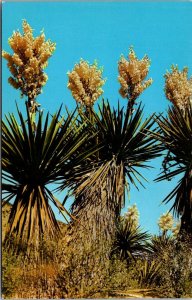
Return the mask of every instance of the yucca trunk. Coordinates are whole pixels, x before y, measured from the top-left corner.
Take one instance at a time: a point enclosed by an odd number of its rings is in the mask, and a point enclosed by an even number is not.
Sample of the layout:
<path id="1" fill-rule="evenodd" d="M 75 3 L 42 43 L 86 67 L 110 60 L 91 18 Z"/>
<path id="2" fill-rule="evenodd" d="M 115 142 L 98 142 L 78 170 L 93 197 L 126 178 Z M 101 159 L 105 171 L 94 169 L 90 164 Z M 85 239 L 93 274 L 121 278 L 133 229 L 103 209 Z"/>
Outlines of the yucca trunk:
<path id="1" fill-rule="evenodd" d="M 181 223 L 180 232 L 182 233 L 183 231 L 187 233 L 192 235 L 192 226 L 191 213 L 190 209 L 191 209 L 189 205 L 186 205 L 185 208 L 185 210 L 181 218 Z"/>
<path id="2" fill-rule="evenodd" d="M 182 232 L 189 234 L 192 236 L 192 170 L 188 171 L 187 171 L 184 177 L 183 182 L 183 191 L 180 196 L 181 197 L 183 198 L 185 204 L 183 208 L 183 214 L 182 212 L 181 223 L 180 232 L 182 235 Z"/>
<path id="3" fill-rule="evenodd" d="M 75 220 L 72 225 L 72 238 L 69 244 L 70 250 L 74 253 L 73 258 L 76 256 L 78 268 L 76 267 L 75 273 L 78 278 L 79 289 L 78 296 L 88 296 L 90 292 L 102 289 L 105 283 L 105 279 L 108 275 L 110 254 L 113 241 L 116 231 L 116 224 L 120 214 L 121 206 L 124 200 L 124 180 L 122 170 L 122 165 L 118 166 L 112 166 L 109 170 L 108 175 L 103 182 L 100 177 L 90 191 L 89 189 L 76 200 L 72 208 L 73 215 L 75 216 Z M 73 284 L 78 285 L 75 282 Z"/>

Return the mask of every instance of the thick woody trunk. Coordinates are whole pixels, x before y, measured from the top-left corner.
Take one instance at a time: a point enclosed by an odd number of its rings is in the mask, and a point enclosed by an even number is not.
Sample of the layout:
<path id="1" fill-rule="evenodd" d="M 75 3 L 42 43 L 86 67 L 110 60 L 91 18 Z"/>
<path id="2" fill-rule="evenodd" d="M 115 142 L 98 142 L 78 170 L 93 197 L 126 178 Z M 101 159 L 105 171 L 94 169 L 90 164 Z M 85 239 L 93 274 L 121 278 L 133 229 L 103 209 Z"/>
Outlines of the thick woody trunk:
<path id="1" fill-rule="evenodd" d="M 185 205 L 185 209 L 183 214 L 181 218 L 181 222 L 180 233 L 183 233 L 190 234 L 192 238 L 192 208 L 188 203 Z"/>
<path id="2" fill-rule="evenodd" d="M 74 265 L 75 270 L 73 273 L 73 281 L 76 276 L 77 282 L 73 282 L 73 287 L 75 284 L 79 291 L 76 296 L 86 297 L 95 291 L 101 290 L 105 284 L 105 280 L 108 275 L 111 248 L 116 231 L 116 224 L 120 215 L 120 211 L 124 196 L 124 187 L 123 176 L 117 176 L 118 180 L 118 183 L 115 189 L 116 180 L 114 180 L 115 174 L 110 170 L 109 175 L 101 185 L 99 180 L 95 186 L 93 191 L 88 191 L 84 194 L 76 201 L 77 205 L 73 207 L 73 214 L 77 220 L 72 223 L 71 234 L 71 240 L 69 243 L 69 251 L 74 254 L 72 259 L 74 264 L 75 258 L 77 261 L 76 266 Z"/>
<path id="3" fill-rule="evenodd" d="M 184 205 L 182 213 L 181 222 L 180 233 L 187 234 L 191 236 L 192 238 L 192 170 L 186 172 L 185 177 L 183 181 L 183 191 L 180 197 L 184 198 L 182 200 L 184 204 Z"/>
<path id="4" fill-rule="evenodd" d="M 192 235 L 192 220 L 190 220 L 191 214 L 190 210 L 188 208 L 184 213 L 181 219 L 181 223 L 180 232 L 182 233 L 186 233 Z"/>

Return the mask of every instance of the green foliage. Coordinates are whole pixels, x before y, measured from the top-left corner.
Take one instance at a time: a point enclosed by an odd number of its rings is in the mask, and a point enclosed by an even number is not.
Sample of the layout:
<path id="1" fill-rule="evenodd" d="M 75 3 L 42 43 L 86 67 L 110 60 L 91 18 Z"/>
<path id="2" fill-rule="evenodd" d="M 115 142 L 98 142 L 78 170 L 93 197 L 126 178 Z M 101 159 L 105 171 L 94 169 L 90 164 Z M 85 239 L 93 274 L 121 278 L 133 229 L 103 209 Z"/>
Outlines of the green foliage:
<path id="1" fill-rule="evenodd" d="M 122 164 L 122 176 L 127 178 L 129 182 L 138 188 L 138 184 L 142 184 L 141 179 L 145 179 L 137 169 L 150 167 L 145 163 L 159 155 L 159 149 L 156 144 L 154 139 L 149 131 L 153 126 L 155 122 L 152 116 L 143 122 L 142 123 L 143 111 L 140 104 L 134 114 L 130 114 L 129 109 L 123 110 L 125 108 L 111 109 L 110 104 L 103 101 L 102 106 L 99 106 L 99 112 L 97 113 L 92 110 L 87 118 L 84 114 L 81 114 L 82 118 L 87 124 L 87 129 L 93 137 L 85 146 L 87 153 L 94 147 L 97 147 L 93 153 L 86 161 L 82 160 L 82 164 L 80 167 L 81 173 L 78 172 L 78 169 L 71 169 L 71 173 L 76 173 L 76 176 L 69 186 L 76 189 L 78 193 L 89 189 L 90 192 L 97 179 L 102 176 L 103 182 L 108 174 L 110 169 L 120 167 Z M 114 183 L 114 189 L 118 184 L 119 173 L 116 169 L 117 178 L 113 177 Z M 65 179 L 63 185 L 59 188 L 61 189 L 65 187 Z M 78 197 L 75 201 L 79 201 Z M 125 199 L 121 199 L 122 202 Z M 118 192 L 114 190 L 113 192 Z"/>
<path id="2" fill-rule="evenodd" d="M 173 210 L 177 213 L 178 216 L 181 216 L 181 232 L 184 228 L 188 232 L 192 232 L 192 175 L 192 166 L 191 164 L 192 158 L 192 106 L 190 103 L 186 107 L 184 113 L 177 107 L 173 107 L 169 109 L 168 114 L 168 118 L 162 116 L 156 119 L 160 129 L 160 132 L 155 134 L 156 139 L 160 141 L 162 144 L 163 149 L 167 150 L 168 154 L 164 162 L 164 170 L 162 175 L 156 179 L 156 181 L 165 180 L 170 180 L 177 175 L 182 174 L 182 177 L 178 183 L 178 184 L 168 196 L 164 200 L 166 203 L 173 199 L 175 200 L 172 206 Z"/>
<path id="3" fill-rule="evenodd" d="M 39 299 L 42 298 L 61 298 L 61 291 L 57 283 L 56 279 L 58 274 L 60 270 L 60 263 L 58 259 L 60 251 L 57 243 L 50 239 L 43 242 L 45 243 L 40 243 L 39 250 L 38 260 L 36 260 L 36 254 L 32 249 L 27 257 L 25 253 L 20 252 L 16 255 L 10 248 L 3 247 L 2 262 L 2 283 L 3 287 L 2 291 L 3 295 L 3 298 L 25 298 L 23 299 L 30 298 L 28 299 L 35 298 Z"/>
<path id="4" fill-rule="evenodd" d="M 159 276 L 159 287 L 161 291 L 163 297 L 176 297 L 174 298 L 187 297 L 185 296 L 191 297 L 192 293 L 192 259 L 191 260 L 192 254 L 191 239 L 186 236 L 185 240 L 179 241 L 180 240 L 167 239 L 163 244 L 161 239 L 161 247 L 159 250 L 152 254 L 153 259 L 155 260 L 157 264 L 160 263 L 161 265 Z"/>
<path id="5" fill-rule="evenodd" d="M 72 120 L 74 114 L 68 115 L 66 119 L 60 119 L 60 109 L 52 118 L 49 125 L 49 115 L 48 113 L 43 124 L 43 113 L 39 114 L 36 131 L 34 132 L 30 119 L 29 114 L 26 123 L 22 115 L 18 110 L 19 120 L 21 125 L 18 124 L 13 114 L 6 118 L 6 123 L 2 121 L 2 161 L 3 179 L 2 190 L 6 195 L 4 199 L 5 203 L 13 199 L 14 201 L 9 218 L 9 225 L 7 234 L 7 238 L 12 234 L 18 239 L 17 243 L 20 244 L 25 240 L 28 244 L 35 240 L 37 244 L 41 234 L 49 234 L 52 236 L 57 237 L 59 233 L 59 227 L 50 204 L 51 201 L 61 212 L 66 211 L 61 204 L 54 196 L 47 185 L 55 182 L 60 179 L 60 176 L 65 174 L 71 169 L 71 160 L 76 150 L 87 138 L 87 133 L 80 127 L 76 132 Z M 75 162 L 78 163 L 77 156 Z"/>
<path id="6" fill-rule="evenodd" d="M 121 260 L 125 260 L 130 263 L 130 260 L 135 259 L 144 255 L 148 251 L 147 240 L 148 240 L 150 236 L 146 232 L 142 232 L 139 227 L 133 227 L 129 220 L 124 219 L 122 220 L 121 220 L 117 226 L 117 231 L 116 236 L 113 247 L 112 253 L 114 253 L 118 255 Z"/>
<path id="7" fill-rule="evenodd" d="M 77 251 L 77 255 L 80 261 L 84 261 L 81 272 L 82 274 L 86 273 L 90 275 L 82 276 L 82 282 L 86 282 L 85 287 L 89 285 L 89 276 L 91 275 L 90 282 L 94 280 L 94 285 L 98 284 L 99 289 L 101 280 L 107 271 L 104 270 L 105 266 L 104 260 L 105 256 L 107 261 L 111 250 L 111 246 L 116 230 L 116 222 L 120 214 L 121 209 L 124 205 L 126 187 L 132 184 L 138 187 L 142 182 L 143 177 L 139 169 L 150 167 L 147 162 L 158 155 L 159 150 L 149 130 L 153 128 L 154 122 L 152 116 L 143 122 L 143 110 L 140 105 L 133 114 L 129 108 L 125 109 L 118 106 L 118 109 L 111 108 L 110 104 L 103 101 L 102 105 L 98 107 L 98 113 L 90 109 L 86 112 L 80 112 L 82 122 L 86 124 L 86 129 L 89 133 L 91 137 L 83 146 L 82 152 L 88 154 L 88 157 L 83 158 L 81 164 L 74 169 L 72 168 L 68 174 L 72 180 L 67 180 L 63 177 L 63 185 L 57 189 L 61 190 L 67 186 L 71 188 L 74 192 L 76 196 L 71 208 L 72 212 L 77 220 L 73 222 L 73 231 L 72 235 L 74 247 L 80 248 L 79 244 L 87 255 L 88 259 L 82 259 L 83 256 L 81 250 Z M 87 249 L 92 249 L 92 246 L 105 249 L 102 253 L 103 257 L 102 264 L 98 267 L 97 278 L 92 276 L 93 269 L 91 264 L 95 265 L 97 260 L 94 256 L 94 251 L 90 250 L 90 254 L 88 254 L 85 244 L 90 243 Z M 134 257 L 139 250 L 135 242 L 135 250 Z M 146 238 L 141 234 L 140 238 Z M 78 267 L 72 269 L 77 271 Z M 75 274 L 70 276 L 75 278 Z"/>
<path id="8" fill-rule="evenodd" d="M 103 253 L 103 248 L 98 248 L 98 244 L 92 244 L 87 240 L 83 240 L 83 244 L 80 243 L 75 245 L 69 242 L 62 256 L 60 261 L 62 266 L 60 272 L 57 277 L 57 282 L 63 292 L 62 297 L 66 297 L 85 298 L 92 296 L 100 290 L 105 287 L 105 283 L 108 277 L 109 261 L 106 254 L 108 253 Z"/>
<path id="9" fill-rule="evenodd" d="M 3 248 L 2 249 L 2 292 L 3 296 L 8 297 L 12 296 L 13 295 L 16 288 L 19 284 L 22 284 L 22 280 L 18 276 L 17 268 L 19 268 L 19 261 L 17 256 L 10 255 L 10 253 L 5 250 L 7 249 Z"/>
<path id="10" fill-rule="evenodd" d="M 117 290 L 121 289 L 122 290 L 126 290 L 129 288 L 136 288 L 138 287 L 138 283 L 137 276 L 135 276 L 135 263 L 132 261 L 128 266 L 126 261 L 124 260 L 119 259 L 117 255 L 113 255 L 113 256 L 110 263 L 109 275 L 107 281 L 107 285 L 108 289 L 113 290 Z"/>
<path id="11" fill-rule="evenodd" d="M 171 236 L 165 235 L 161 235 L 159 236 L 155 235 L 151 237 L 151 239 L 148 244 L 148 247 L 152 255 L 157 255 L 158 253 L 162 253 L 168 248 L 174 247 L 175 242 L 176 244 L 176 239 Z"/>
<path id="12" fill-rule="evenodd" d="M 153 266 L 150 270 L 148 268 L 146 273 L 146 264 L 145 260 L 140 259 L 136 260 L 132 260 L 128 266 L 125 260 L 124 261 L 120 260 L 117 256 L 113 256 L 110 266 L 110 272 L 107 281 L 105 290 L 108 292 L 108 296 L 116 297 L 135 298 L 141 298 L 149 296 L 150 297 L 159 297 L 160 294 L 159 289 L 156 284 L 157 283 L 159 274 L 157 269 L 155 273 Z M 145 282 L 145 285 L 141 285 Z"/>
<path id="13" fill-rule="evenodd" d="M 97 248 L 92 245 L 93 254 L 92 256 L 89 247 L 91 246 L 85 242 L 86 246 L 82 251 L 81 255 L 77 255 L 77 249 L 71 250 L 64 240 L 60 240 L 59 244 L 52 245 L 49 240 L 44 245 L 46 249 L 42 248 L 42 260 L 37 263 L 32 259 L 25 259 L 21 256 L 16 256 L 4 249 L 3 250 L 2 264 L 3 270 L 3 294 L 4 298 L 60 298 L 85 298 L 94 297 L 98 298 L 109 297 L 146 297 L 169 298 L 186 297 L 191 298 L 192 294 L 192 251 L 190 240 L 169 244 L 157 252 L 150 254 L 144 259 L 131 260 L 129 264 L 121 260 L 115 254 L 110 261 L 105 260 L 105 264 L 101 264 L 101 260 L 103 256 Z M 86 260 L 92 263 L 92 267 L 88 271 L 92 270 L 92 274 L 87 273 L 85 268 Z M 101 283 L 98 282 L 99 279 L 97 275 L 101 266 L 104 267 L 103 275 L 100 279 Z M 66 256 L 63 256 L 61 249 L 63 247 L 68 249 Z M 96 280 L 91 281 L 91 276 Z M 48 252 L 49 258 L 45 258 Z"/>
<path id="14" fill-rule="evenodd" d="M 140 286 L 141 287 L 145 287 L 145 288 L 153 286 L 158 283 L 159 279 L 159 277 L 161 265 L 160 262 L 158 265 L 157 262 L 155 260 L 149 261 L 150 260 L 145 260 L 143 264 L 142 263 L 142 268 L 139 269 L 138 279 Z"/>

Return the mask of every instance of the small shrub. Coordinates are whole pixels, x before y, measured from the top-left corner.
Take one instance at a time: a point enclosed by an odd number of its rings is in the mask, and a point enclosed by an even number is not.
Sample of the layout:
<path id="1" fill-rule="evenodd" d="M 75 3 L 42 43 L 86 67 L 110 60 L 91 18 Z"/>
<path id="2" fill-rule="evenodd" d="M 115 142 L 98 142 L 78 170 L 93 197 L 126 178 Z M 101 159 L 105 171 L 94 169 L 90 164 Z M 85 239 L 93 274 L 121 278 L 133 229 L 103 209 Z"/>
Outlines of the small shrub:
<path id="1" fill-rule="evenodd" d="M 177 298 L 189 296 L 192 297 L 192 250 L 189 239 L 186 236 L 185 241 L 178 241 L 178 240 L 173 243 L 168 243 L 165 248 L 158 253 L 157 251 L 155 255 L 155 260 L 163 265 L 160 270 L 159 287 L 161 288 L 163 297 L 173 297 Z"/>

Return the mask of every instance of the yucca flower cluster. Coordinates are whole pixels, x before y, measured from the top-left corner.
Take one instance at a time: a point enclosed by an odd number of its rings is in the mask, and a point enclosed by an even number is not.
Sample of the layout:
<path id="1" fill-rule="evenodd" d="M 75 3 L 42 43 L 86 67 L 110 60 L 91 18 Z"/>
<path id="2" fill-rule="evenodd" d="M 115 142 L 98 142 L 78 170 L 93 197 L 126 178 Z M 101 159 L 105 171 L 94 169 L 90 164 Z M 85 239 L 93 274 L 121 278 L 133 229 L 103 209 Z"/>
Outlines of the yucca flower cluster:
<path id="1" fill-rule="evenodd" d="M 77 102 L 86 107 L 92 107 L 95 101 L 103 94 L 103 90 L 102 87 L 106 81 L 106 80 L 102 78 L 102 74 L 103 72 L 102 68 L 98 68 L 98 66 L 96 62 L 94 64 L 90 65 L 88 62 L 81 59 L 79 63 L 75 64 L 74 68 L 71 72 L 67 72 L 69 80 L 68 83 L 68 87 L 71 91 L 72 95 Z"/>
<path id="2" fill-rule="evenodd" d="M 135 203 L 134 205 L 129 207 L 127 212 L 124 216 L 124 218 L 126 221 L 127 223 L 128 221 L 132 228 L 132 229 L 136 229 L 139 225 L 139 212 L 137 207 Z"/>
<path id="3" fill-rule="evenodd" d="M 174 237 L 178 237 L 177 236 L 179 233 L 181 225 L 181 222 L 177 222 L 176 224 L 172 229 L 172 233 Z"/>
<path id="4" fill-rule="evenodd" d="M 171 213 L 167 212 L 168 213 L 163 214 L 160 218 L 158 222 L 158 225 L 160 229 L 163 233 L 165 233 L 169 230 L 172 230 L 174 222 L 174 221 L 173 217 Z"/>
<path id="5" fill-rule="evenodd" d="M 118 63 L 118 69 L 119 73 L 118 80 L 121 86 L 119 92 L 123 98 L 126 98 L 134 104 L 135 101 L 140 95 L 144 90 L 152 84 L 152 79 L 145 80 L 148 74 L 150 65 L 150 61 L 148 57 L 144 56 L 141 60 L 138 59 L 133 49 L 131 47 L 128 56 L 128 60 L 122 55 Z"/>
<path id="6" fill-rule="evenodd" d="M 51 42 L 50 40 L 45 41 L 45 36 L 43 32 L 35 39 L 33 35 L 33 30 L 25 19 L 22 24 L 23 32 L 23 36 L 19 31 L 13 32 L 13 35 L 7 40 L 14 53 L 12 55 L 4 51 L 2 52 L 2 56 L 8 61 L 7 65 L 12 75 L 9 77 L 8 82 L 16 89 L 20 89 L 22 97 L 24 95 L 28 97 L 28 104 L 33 103 L 38 95 L 42 92 L 42 87 L 46 84 L 48 77 L 44 71 L 48 64 L 48 60 L 52 55 L 55 49 L 56 44 Z"/>
<path id="7" fill-rule="evenodd" d="M 167 99 L 171 101 L 173 104 L 181 109 L 185 109 L 192 97 L 192 78 L 188 78 L 188 69 L 187 67 L 180 71 L 179 70 L 177 66 L 172 66 L 171 71 L 172 72 L 168 72 L 164 75 L 165 79 L 165 92 Z"/>

